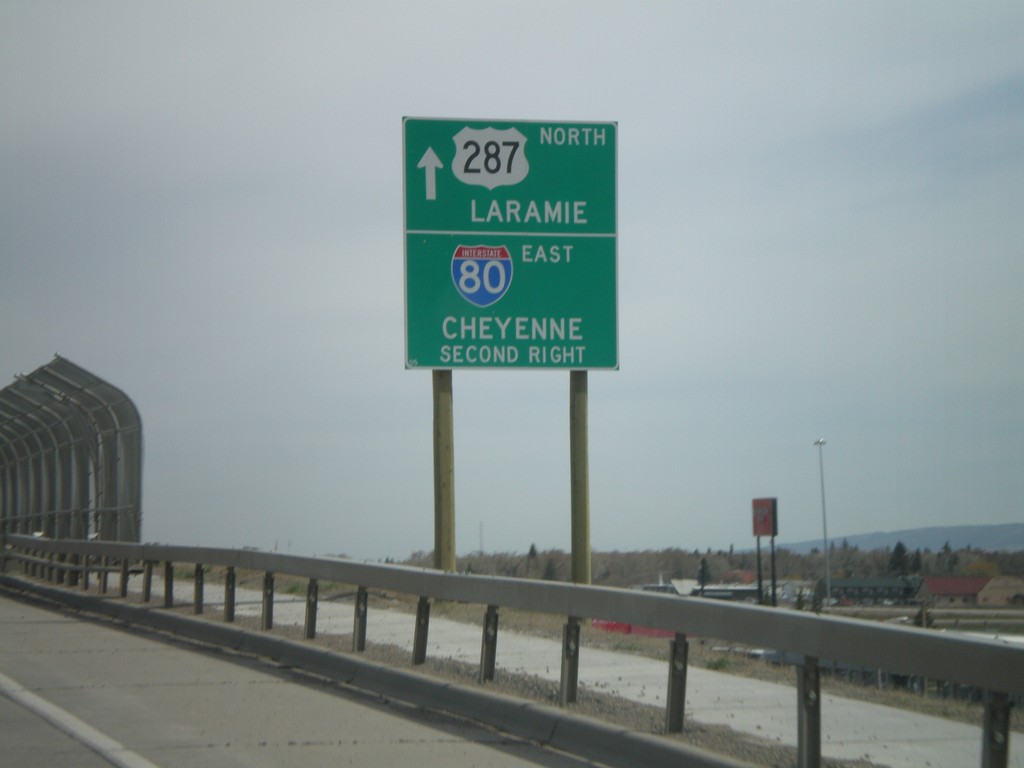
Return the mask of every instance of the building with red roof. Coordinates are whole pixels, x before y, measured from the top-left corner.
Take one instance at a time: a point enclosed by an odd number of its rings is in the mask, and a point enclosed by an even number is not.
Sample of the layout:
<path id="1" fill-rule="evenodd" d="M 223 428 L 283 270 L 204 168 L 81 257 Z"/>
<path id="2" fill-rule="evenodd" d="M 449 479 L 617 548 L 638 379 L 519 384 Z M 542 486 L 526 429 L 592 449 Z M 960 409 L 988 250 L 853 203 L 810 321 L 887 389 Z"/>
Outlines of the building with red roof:
<path id="1" fill-rule="evenodd" d="M 978 596 L 981 591 L 990 580 L 988 577 L 979 578 L 973 577 L 947 577 L 925 576 L 921 580 L 916 596 L 918 603 L 946 606 L 972 606 L 978 604 Z"/>

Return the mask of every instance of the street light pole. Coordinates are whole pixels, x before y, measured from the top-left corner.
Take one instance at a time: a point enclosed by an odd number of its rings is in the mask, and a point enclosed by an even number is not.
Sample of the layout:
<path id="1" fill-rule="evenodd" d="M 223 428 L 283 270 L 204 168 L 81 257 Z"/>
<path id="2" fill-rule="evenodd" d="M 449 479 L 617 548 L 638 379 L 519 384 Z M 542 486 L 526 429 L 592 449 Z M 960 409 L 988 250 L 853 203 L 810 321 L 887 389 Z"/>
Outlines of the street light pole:
<path id="1" fill-rule="evenodd" d="M 826 443 L 825 438 L 820 438 L 813 443 L 819 448 L 819 461 L 821 492 L 821 499 L 823 526 L 825 582 L 826 588 L 825 603 L 826 607 L 831 599 L 830 567 L 829 560 L 829 544 L 827 530 L 827 525 L 823 463 L 823 447 Z"/>

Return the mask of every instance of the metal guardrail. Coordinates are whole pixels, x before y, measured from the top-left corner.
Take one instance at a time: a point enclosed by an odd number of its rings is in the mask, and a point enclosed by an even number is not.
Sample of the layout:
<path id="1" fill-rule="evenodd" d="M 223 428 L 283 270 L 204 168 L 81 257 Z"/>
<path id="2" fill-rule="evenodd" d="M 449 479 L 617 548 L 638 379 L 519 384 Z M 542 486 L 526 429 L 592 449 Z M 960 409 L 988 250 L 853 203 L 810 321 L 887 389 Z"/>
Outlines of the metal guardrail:
<path id="1" fill-rule="evenodd" d="M 515 608 L 567 617 L 563 632 L 560 700 L 563 704 L 576 701 L 581 616 L 666 630 L 676 634 L 669 651 L 666 731 L 682 730 L 687 664 L 687 634 L 768 648 L 803 657 L 797 669 L 798 767 L 815 768 L 821 765 L 821 724 L 820 661 L 841 662 L 977 687 L 985 691 L 981 768 L 1006 768 L 1008 763 L 1010 695 L 1024 694 L 1024 648 L 959 634 L 763 607 L 629 590 L 522 579 L 458 574 L 401 566 L 293 556 L 258 551 L 164 545 L 54 540 L 8 534 L 2 556 L 4 561 L 19 561 L 49 579 L 88 588 L 90 575 L 99 575 L 105 587 L 109 574 L 120 573 L 120 594 L 126 595 L 130 569 L 141 567 L 144 575 L 143 600 L 149 601 L 154 566 L 164 565 L 164 606 L 172 606 L 173 564 L 191 564 L 195 569 L 195 611 L 202 612 L 205 567 L 226 567 L 224 619 L 233 621 L 235 573 L 240 569 L 264 573 L 261 627 L 268 630 L 273 624 L 274 574 L 281 574 L 308 579 L 305 637 L 315 637 L 318 585 L 321 580 L 357 586 L 353 623 L 353 651 L 365 649 L 368 589 L 378 589 L 419 596 L 412 656 L 414 664 L 425 661 L 431 599 L 486 605 L 482 630 L 480 680 L 493 679 L 499 608 Z"/>

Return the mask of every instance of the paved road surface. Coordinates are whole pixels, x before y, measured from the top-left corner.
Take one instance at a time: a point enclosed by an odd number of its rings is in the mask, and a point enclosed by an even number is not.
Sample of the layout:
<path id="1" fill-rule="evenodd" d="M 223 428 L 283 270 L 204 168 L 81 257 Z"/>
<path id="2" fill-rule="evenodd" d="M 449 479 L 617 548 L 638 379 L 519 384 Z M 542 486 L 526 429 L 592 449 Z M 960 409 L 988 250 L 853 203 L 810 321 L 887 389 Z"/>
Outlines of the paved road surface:
<path id="1" fill-rule="evenodd" d="M 0 766 L 84 768 L 115 765 L 127 768 L 184 768 L 340 766 L 375 766 L 428 768 L 457 766 L 581 768 L 589 763 L 465 723 L 419 712 L 335 686 L 310 682 L 260 664 L 194 650 L 0 597 Z"/>
<path id="2" fill-rule="evenodd" d="M 977 727 L 825 694 L 822 711 L 822 749 L 825 757 L 867 760 L 876 765 L 892 768 L 962 768 L 980 765 L 981 730 Z M 693 721 L 722 725 L 779 743 L 795 745 L 797 732 L 795 691 L 792 687 L 761 682 L 693 667 L 689 670 L 685 717 Z M 663 707 L 668 670 L 664 661 L 583 648 L 580 660 L 580 684 L 656 706 Z M 499 672 L 525 672 L 558 681 L 560 649 L 558 642 L 505 632 L 499 633 L 497 661 Z M 449 657 L 475 664 L 479 662 L 481 628 L 434 617 L 430 623 L 428 655 Z M 402 646 L 411 652 L 415 618 L 408 613 L 371 609 L 368 621 L 368 641 Z M 345 635 L 352 630 L 352 602 L 320 601 L 317 631 Z M 275 625 L 302 625 L 305 614 L 304 598 L 278 594 L 274 602 Z M 260 615 L 261 593 L 239 589 L 237 615 Z M 1010 768 L 1024 768 L 1024 739 L 1016 733 L 1011 737 Z M 175 583 L 175 603 L 186 604 L 192 601 L 192 584 L 184 581 Z M 219 589 L 207 585 L 207 611 L 221 611 Z M 3 649 L 9 644 L 0 633 L 0 672 L 3 668 Z M 161 596 L 164 588 L 155 577 L 153 593 Z"/>

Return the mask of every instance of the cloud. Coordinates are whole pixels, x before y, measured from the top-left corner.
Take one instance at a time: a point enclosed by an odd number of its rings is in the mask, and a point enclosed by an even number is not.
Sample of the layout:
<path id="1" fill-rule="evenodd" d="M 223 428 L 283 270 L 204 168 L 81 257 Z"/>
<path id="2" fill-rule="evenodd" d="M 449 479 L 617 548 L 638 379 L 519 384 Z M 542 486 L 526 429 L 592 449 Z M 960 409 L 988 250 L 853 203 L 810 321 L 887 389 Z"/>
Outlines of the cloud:
<path id="1" fill-rule="evenodd" d="M 0 8 L 0 101 L 13 106 L 0 125 L 0 358 L 10 374 L 35 368 L 57 351 L 128 391 L 142 411 L 147 449 L 144 509 L 146 538 L 345 552 L 360 557 L 398 557 L 433 546 L 430 375 L 403 369 L 402 115 L 618 121 L 620 372 L 590 374 L 592 538 L 595 548 L 739 546 L 747 534 L 750 497 L 779 496 L 784 537 L 809 538 L 820 524 L 815 438 L 824 434 L 831 509 L 837 534 L 914 524 L 1019 518 L 1022 409 L 1020 202 L 1024 197 L 1024 60 L 1017 43 L 1024 13 L 1016 3 L 994 4 L 985 15 L 961 4 L 824 3 L 773 5 L 702 3 L 379 3 L 363 6 L 310 3 L 142 5 L 112 2 L 75 6 L 42 2 Z M 568 548 L 568 378 L 561 372 L 455 372 L 458 549 L 476 549 L 482 524 L 487 549 Z"/>

